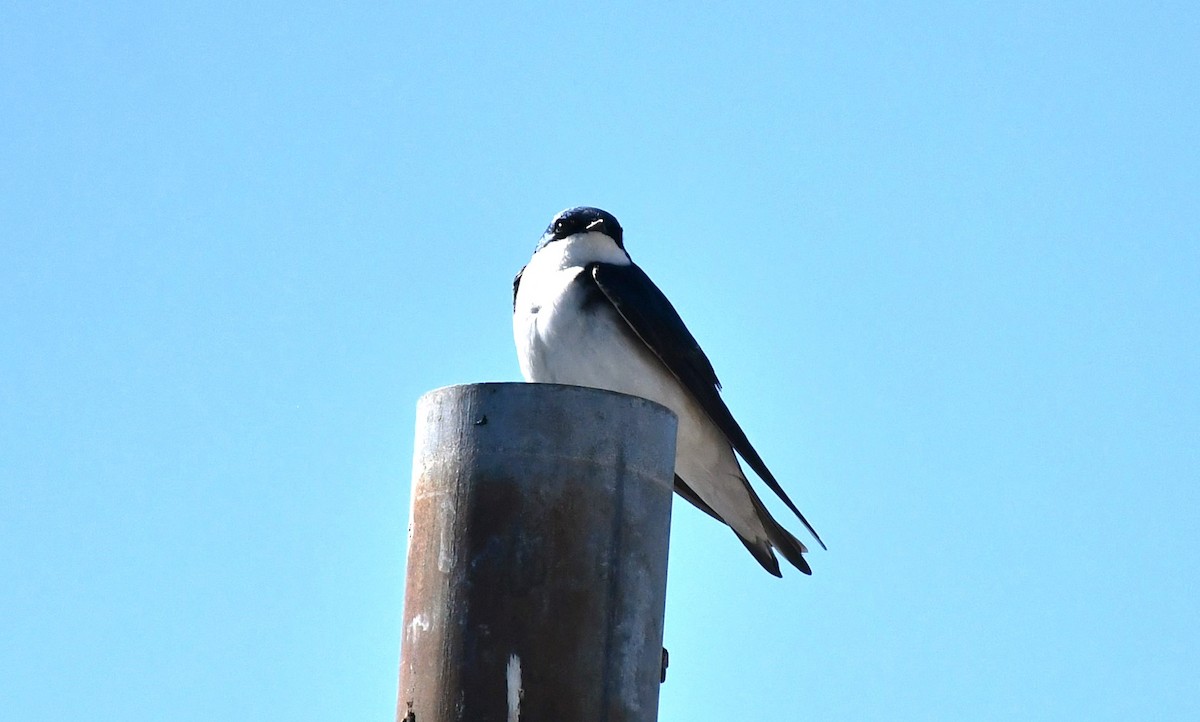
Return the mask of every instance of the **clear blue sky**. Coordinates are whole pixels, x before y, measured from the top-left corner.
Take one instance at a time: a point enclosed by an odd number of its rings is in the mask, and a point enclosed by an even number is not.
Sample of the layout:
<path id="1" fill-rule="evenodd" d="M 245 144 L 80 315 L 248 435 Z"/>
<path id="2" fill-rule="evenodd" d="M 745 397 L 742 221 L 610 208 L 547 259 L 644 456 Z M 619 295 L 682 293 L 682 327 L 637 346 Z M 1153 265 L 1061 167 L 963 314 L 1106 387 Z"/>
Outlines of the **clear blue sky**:
<path id="1" fill-rule="evenodd" d="M 761 452 L 831 547 L 811 555 L 815 576 L 768 577 L 728 531 L 682 503 L 675 510 L 666 638 L 673 660 L 661 707 L 662 720 L 1200 719 L 1200 699 L 1200 14 L 1195 3 L 760 4 L 757 8 L 633 3 L 576 7 L 430 3 L 53 3 L 10 0 L 0 7 L 0 615 L 0 717 L 9 720 L 390 720 L 396 685 L 414 405 L 420 393 L 449 383 L 518 379 L 509 323 L 511 283 L 552 214 L 571 204 L 601 205 L 622 219 L 630 252 L 675 302 L 725 381 L 726 397 Z"/>

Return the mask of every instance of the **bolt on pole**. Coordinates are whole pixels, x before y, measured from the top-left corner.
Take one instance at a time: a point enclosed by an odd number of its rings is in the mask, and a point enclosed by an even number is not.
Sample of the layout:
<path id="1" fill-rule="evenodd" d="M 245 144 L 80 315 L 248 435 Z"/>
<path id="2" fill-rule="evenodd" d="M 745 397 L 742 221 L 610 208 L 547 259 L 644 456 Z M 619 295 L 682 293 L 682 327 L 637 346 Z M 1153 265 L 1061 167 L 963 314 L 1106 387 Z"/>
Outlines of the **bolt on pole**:
<path id="1" fill-rule="evenodd" d="M 418 407 L 397 721 L 412 722 L 653 722 L 657 717 L 676 430 L 675 416 L 662 406 L 640 398 L 595 389 L 547 384 L 498 383 L 453 386 L 426 393 Z"/>

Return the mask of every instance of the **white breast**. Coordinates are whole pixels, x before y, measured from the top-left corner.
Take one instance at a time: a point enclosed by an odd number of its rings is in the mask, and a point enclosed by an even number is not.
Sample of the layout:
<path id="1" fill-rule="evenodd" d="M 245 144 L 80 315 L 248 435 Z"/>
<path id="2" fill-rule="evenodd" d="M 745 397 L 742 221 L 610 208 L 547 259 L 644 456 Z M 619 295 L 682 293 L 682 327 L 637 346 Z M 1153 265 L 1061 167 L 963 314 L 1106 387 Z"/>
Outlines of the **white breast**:
<path id="1" fill-rule="evenodd" d="M 579 380 L 570 380 L 580 356 L 587 349 L 594 351 L 613 340 L 611 334 L 615 327 L 601 328 L 594 317 L 585 317 L 581 312 L 582 290 L 573 284 L 576 277 L 585 270 L 587 264 L 598 262 L 620 265 L 631 264 L 628 256 L 608 235 L 592 232 L 577 234 L 545 245 L 537 251 L 523 272 L 515 300 L 514 317 L 514 333 L 522 375 L 529 381 L 591 385 Z"/>

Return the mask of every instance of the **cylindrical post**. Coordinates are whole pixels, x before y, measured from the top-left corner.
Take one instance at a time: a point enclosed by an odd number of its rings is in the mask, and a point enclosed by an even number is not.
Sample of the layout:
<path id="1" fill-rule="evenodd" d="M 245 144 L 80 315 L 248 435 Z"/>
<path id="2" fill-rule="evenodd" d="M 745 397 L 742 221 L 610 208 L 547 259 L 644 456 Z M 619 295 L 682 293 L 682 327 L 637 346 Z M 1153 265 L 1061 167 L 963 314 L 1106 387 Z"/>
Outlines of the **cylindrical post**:
<path id="1" fill-rule="evenodd" d="M 672 412 L 648 400 L 601 390 L 547 384 L 491 383 L 446 387 L 424 395 L 418 405 L 401 667 L 397 720 L 415 722 L 653 722 L 657 716 L 676 425 Z"/>

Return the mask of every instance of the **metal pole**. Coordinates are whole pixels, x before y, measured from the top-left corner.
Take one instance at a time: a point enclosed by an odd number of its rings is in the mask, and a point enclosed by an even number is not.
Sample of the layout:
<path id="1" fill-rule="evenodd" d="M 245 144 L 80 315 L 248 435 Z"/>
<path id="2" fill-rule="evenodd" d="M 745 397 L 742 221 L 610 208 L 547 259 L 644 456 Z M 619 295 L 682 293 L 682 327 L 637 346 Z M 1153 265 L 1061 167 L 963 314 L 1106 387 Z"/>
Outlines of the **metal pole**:
<path id="1" fill-rule="evenodd" d="M 406 722 L 653 722 L 657 716 L 676 422 L 670 410 L 640 398 L 588 388 L 544 384 L 500 383 L 453 386 L 426 393 L 418 404 L 400 682 L 397 719 Z"/>

